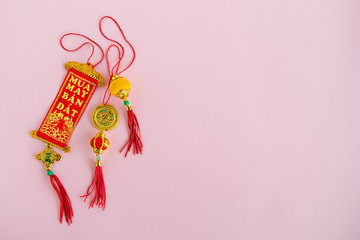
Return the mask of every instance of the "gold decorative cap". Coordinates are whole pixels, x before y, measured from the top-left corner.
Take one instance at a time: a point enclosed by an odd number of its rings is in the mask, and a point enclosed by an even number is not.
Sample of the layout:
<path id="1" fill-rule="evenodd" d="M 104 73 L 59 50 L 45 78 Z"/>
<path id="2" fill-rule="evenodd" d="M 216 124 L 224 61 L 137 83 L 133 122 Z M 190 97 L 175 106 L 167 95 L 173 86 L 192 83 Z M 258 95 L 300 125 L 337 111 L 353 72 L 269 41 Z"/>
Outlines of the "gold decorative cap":
<path id="1" fill-rule="evenodd" d="M 83 63 L 73 62 L 71 61 L 65 64 L 65 69 L 68 70 L 71 68 L 88 76 L 98 81 L 98 86 L 103 86 L 104 84 L 104 79 L 101 75 L 100 73 L 96 72 L 91 63 L 81 64 Z"/>
<path id="2" fill-rule="evenodd" d="M 126 100 L 129 94 L 131 86 L 130 81 L 125 78 L 114 74 L 112 77 L 109 88 L 110 93 L 115 96 L 120 98 Z"/>

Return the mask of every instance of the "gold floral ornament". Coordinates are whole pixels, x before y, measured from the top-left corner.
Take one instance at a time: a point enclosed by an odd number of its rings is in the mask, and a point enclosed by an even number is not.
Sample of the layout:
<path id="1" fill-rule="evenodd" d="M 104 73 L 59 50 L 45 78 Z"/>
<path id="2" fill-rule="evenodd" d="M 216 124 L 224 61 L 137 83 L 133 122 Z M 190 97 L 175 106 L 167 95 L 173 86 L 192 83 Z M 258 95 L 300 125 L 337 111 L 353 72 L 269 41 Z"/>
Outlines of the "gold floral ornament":
<path id="1" fill-rule="evenodd" d="M 60 141 L 65 142 L 70 136 L 73 131 L 74 124 L 71 118 L 65 116 L 65 118 L 63 113 L 61 113 L 55 112 L 50 114 L 46 122 L 45 122 L 40 130 L 55 138 Z"/>
<path id="2" fill-rule="evenodd" d="M 37 136 L 37 132 L 38 131 L 34 130 L 30 132 L 30 136 L 34 138 L 36 138 L 46 143 L 52 145 L 50 146 L 54 146 L 62 150 L 66 153 L 69 153 L 71 151 L 71 147 L 69 146 L 62 147 L 54 143 L 47 140 L 41 138 Z"/>
<path id="3" fill-rule="evenodd" d="M 57 153 L 52 149 L 50 144 L 47 144 L 46 148 L 42 152 L 35 155 L 35 157 L 36 159 L 41 161 L 45 166 L 45 169 L 48 171 L 55 162 L 56 161 L 60 161 L 62 157 L 61 156 L 61 155 Z"/>

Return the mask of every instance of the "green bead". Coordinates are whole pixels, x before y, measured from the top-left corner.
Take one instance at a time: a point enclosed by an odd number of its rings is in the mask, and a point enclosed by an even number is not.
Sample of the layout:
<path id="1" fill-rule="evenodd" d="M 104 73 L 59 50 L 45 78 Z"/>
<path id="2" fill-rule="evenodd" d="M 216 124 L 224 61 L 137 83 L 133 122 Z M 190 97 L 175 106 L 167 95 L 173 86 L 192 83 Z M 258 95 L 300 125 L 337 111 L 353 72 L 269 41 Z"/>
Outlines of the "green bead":
<path id="1" fill-rule="evenodd" d="M 129 105 L 129 101 L 127 100 L 125 100 L 124 103 L 125 106 L 128 106 Z"/>
<path id="2" fill-rule="evenodd" d="M 49 176 L 53 175 L 53 171 L 49 170 L 47 172 L 48 177 Z"/>
<path id="3" fill-rule="evenodd" d="M 98 157 L 95 159 L 100 160 L 100 156 L 96 156 Z"/>

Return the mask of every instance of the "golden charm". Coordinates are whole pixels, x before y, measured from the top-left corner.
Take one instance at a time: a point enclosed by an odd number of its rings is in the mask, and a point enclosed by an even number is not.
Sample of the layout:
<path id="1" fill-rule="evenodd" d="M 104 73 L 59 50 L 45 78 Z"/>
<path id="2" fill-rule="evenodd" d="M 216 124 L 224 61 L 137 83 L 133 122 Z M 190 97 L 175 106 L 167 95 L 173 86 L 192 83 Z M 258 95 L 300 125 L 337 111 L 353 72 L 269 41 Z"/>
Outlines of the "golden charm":
<path id="1" fill-rule="evenodd" d="M 101 104 L 94 109 L 92 115 L 92 121 L 95 127 L 100 130 L 103 131 L 108 131 L 112 129 L 117 125 L 118 121 L 118 113 L 116 109 L 111 105 L 107 104 L 105 105 Z"/>
<path id="2" fill-rule="evenodd" d="M 51 170 L 50 169 L 52 165 L 56 161 L 60 161 L 61 159 L 61 155 L 56 153 L 57 152 L 53 151 L 50 144 L 47 144 L 45 150 L 40 153 L 36 154 L 35 157 L 36 159 L 41 161 L 45 166 L 46 171 L 47 170 Z"/>

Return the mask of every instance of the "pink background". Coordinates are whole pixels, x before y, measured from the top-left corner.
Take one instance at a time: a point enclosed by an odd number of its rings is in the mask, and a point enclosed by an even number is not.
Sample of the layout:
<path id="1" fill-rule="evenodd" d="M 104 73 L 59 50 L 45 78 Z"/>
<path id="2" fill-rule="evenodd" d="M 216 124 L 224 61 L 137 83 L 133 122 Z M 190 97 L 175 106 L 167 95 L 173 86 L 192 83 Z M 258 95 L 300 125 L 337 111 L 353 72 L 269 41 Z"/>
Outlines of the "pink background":
<path id="1" fill-rule="evenodd" d="M 360 122 L 359 105 L 360 81 L 360 2 L 355 0 L 275 0 L 167 1 L 163 0 L 103 1 L 27 1 L 1 0 L 0 6 L 1 44 L 1 106 L 0 229 L 0 239 L 52 239 L 197 240 L 358 240 L 360 236 L 360 190 L 359 186 Z M 58 42 L 61 35 L 68 32 L 79 32 L 98 40 L 105 49 L 108 44 L 98 33 L 98 22 L 103 15 L 111 15 L 119 22 L 137 51 L 136 63 L 124 75 L 134 84 L 130 99 L 143 129 L 144 155 L 125 158 L 118 151 L 125 141 L 127 134 L 125 111 L 120 101 L 112 97 L 111 102 L 120 111 L 120 124 L 108 134 L 112 146 L 103 155 L 103 169 L 107 186 L 108 203 L 105 213 L 97 208 L 89 210 L 79 196 L 85 192 L 93 174 L 95 160 L 88 141 L 97 132 L 90 120 L 92 109 L 101 102 L 104 89 L 97 89 L 69 143 L 73 150 L 52 168 L 68 190 L 75 212 L 74 225 L 58 224 L 58 200 L 42 164 L 34 159 L 34 154 L 43 150 L 44 144 L 28 135 L 30 131 L 38 128 L 59 88 L 66 72 L 62 66 L 67 60 L 86 61 L 89 47 L 75 54 L 62 51 Z M 108 79 L 104 61 L 97 69 Z M 118 36 L 111 26 L 106 30 Z"/>

